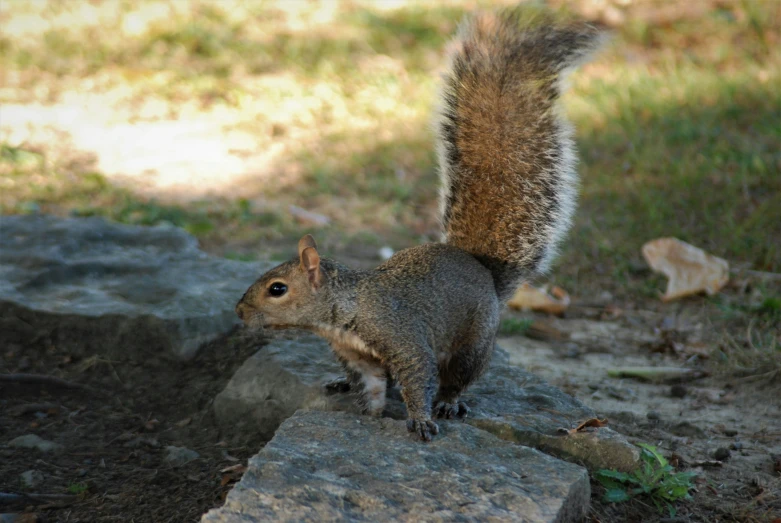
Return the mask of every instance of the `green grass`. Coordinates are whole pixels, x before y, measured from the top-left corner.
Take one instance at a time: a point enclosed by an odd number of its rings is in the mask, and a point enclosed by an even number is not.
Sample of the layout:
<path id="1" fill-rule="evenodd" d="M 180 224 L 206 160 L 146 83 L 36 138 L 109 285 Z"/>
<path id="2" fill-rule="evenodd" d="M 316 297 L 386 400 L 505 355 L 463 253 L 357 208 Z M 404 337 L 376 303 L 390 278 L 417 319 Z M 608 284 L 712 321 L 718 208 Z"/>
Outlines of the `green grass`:
<path id="1" fill-rule="evenodd" d="M 641 448 L 641 464 L 635 471 L 628 473 L 605 469 L 597 471 L 594 476 L 606 489 L 603 501 L 610 503 L 626 502 L 635 497 L 641 496 L 650 499 L 661 513 L 667 508 L 670 518 L 675 517 L 676 511 L 674 504 L 679 501 L 691 499 L 689 492 L 696 487 L 692 481 L 698 474 L 694 472 L 675 472 L 674 469 L 655 447 L 645 444 L 638 444 Z"/>
<path id="2" fill-rule="evenodd" d="M 533 322 L 533 319 L 527 318 L 505 318 L 500 321 L 499 333 L 502 335 L 525 335 Z"/>

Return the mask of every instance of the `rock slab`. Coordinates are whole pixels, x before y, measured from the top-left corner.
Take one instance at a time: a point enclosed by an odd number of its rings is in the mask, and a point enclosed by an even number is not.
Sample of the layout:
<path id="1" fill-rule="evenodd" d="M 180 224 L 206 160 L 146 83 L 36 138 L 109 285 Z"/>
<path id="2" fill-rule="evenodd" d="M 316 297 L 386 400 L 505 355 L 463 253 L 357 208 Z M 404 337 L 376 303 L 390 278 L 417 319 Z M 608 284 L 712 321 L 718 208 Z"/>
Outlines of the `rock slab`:
<path id="1" fill-rule="evenodd" d="M 282 424 L 271 442 L 251 460 L 241 481 L 229 494 L 223 507 L 211 510 L 201 520 L 205 522 L 222 523 L 257 521 L 479 521 L 567 522 L 580 520 L 587 514 L 590 492 L 588 473 L 584 468 L 548 456 L 535 450 L 505 442 L 483 431 L 462 423 L 442 423 L 439 437 L 427 445 L 408 434 L 404 422 L 387 418 L 374 418 L 347 413 L 300 411 Z"/>
<path id="2" fill-rule="evenodd" d="M 507 354 L 497 346 L 489 370 L 463 397 L 472 410 L 466 422 L 506 440 L 540 449 L 560 457 L 585 464 L 591 469 L 612 468 L 628 472 L 635 467 L 639 458 L 638 450 L 621 435 L 607 428 L 563 436 L 558 429 L 575 427 L 577 423 L 596 416 L 595 412 L 576 399 L 532 374 L 509 364 Z M 245 362 L 214 401 L 214 413 L 227 432 L 252 430 L 270 439 L 281 423 L 299 409 L 335 410 L 359 413 L 352 394 L 329 395 L 323 387 L 324 383 L 340 375 L 341 370 L 326 341 L 314 335 L 291 331 L 279 335 Z M 391 388 L 383 416 L 404 420 L 407 413 L 397 390 Z"/>
<path id="3" fill-rule="evenodd" d="M 212 257 L 199 250 L 196 239 L 182 230 L 171 226 L 144 227 L 115 224 L 99 218 L 63 218 L 40 216 L 0 216 L 0 341 L 17 344 L 47 335 L 55 345 L 77 351 L 89 348 L 120 358 L 143 358 L 153 354 L 186 359 L 193 356 L 199 347 L 231 329 L 238 321 L 233 309 L 246 288 L 269 266 L 259 263 L 247 263 Z"/>

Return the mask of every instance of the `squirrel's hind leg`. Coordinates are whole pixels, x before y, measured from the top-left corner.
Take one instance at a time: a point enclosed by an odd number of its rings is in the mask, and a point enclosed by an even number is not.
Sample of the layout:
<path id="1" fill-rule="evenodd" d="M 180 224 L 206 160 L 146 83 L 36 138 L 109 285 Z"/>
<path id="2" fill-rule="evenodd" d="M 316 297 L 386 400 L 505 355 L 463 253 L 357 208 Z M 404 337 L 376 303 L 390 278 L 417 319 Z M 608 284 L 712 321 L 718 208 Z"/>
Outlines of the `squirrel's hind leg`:
<path id="1" fill-rule="evenodd" d="M 476 343 L 471 343 L 457 347 L 455 351 L 446 358 L 440 359 L 439 376 L 440 385 L 434 401 L 433 412 L 435 417 L 450 419 L 454 418 L 463 419 L 467 417 L 469 409 L 465 403 L 459 400 L 460 396 L 469 385 L 479 378 L 487 367 L 493 349 L 494 339 L 492 338 Z"/>
<path id="2" fill-rule="evenodd" d="M 351 390 L 356 390 L 355 384 L 360 384 L 361 392 L 359 403 L 363 411 L 367 414 L 375 416 L 380 416 L 384 408 L 386 400 L 387 382 L 387 371 L 377 362 L 365 359 L 345 360 L 345 366 L 348 372 L 348 378 L 344 381 L 349 381 Z"/>

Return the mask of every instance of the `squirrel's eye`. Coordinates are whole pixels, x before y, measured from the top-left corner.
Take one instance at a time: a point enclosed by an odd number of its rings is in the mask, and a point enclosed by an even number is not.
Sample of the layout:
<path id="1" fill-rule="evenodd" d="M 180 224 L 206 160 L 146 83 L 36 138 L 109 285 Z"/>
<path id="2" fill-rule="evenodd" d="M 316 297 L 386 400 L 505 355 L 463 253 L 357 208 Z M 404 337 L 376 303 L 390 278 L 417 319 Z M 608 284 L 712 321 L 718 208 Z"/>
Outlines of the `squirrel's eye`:
<path id="1" fill-rule="evenodd" d="M 269 288 L 269 294 L 272 296 L 277 297 L 281 296 L 285 294 L 287 290 L 287 285 L 280 282 L 274 282 Z"/>

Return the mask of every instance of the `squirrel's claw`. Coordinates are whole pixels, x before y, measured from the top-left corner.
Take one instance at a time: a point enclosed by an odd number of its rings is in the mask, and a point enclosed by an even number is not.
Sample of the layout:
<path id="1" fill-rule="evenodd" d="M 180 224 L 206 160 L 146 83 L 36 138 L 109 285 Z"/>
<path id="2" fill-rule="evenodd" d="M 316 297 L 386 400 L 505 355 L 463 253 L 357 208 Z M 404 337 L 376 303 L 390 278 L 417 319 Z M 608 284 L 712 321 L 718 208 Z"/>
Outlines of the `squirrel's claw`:
<path id="1" fill-rule="evenodd" d="M 351 391 L 351 384 L 349 380 L 345 377 L 339 377 L 324 384 L 325 389 L 327 394 L 347 393 Z"/>
<path id="2" fill-rule="evenodd" d="M 435 406 L 433 410 L 434 416 L 438 418 L 455 419 L 465 419 L 469 413 L 469 409 L 467 405 L 460 401 L 453 404 L 442 401 L 440 401 Z"/>
<path id="3" fill-rule="evenodd" d="M 407 431 L 416 433 L 422 440 L 427 442 L 431 441 L 433 435 L 437 435 L 439 431 L 438 425 L 432 420 L 427 420 L 407 419 Z"/>

